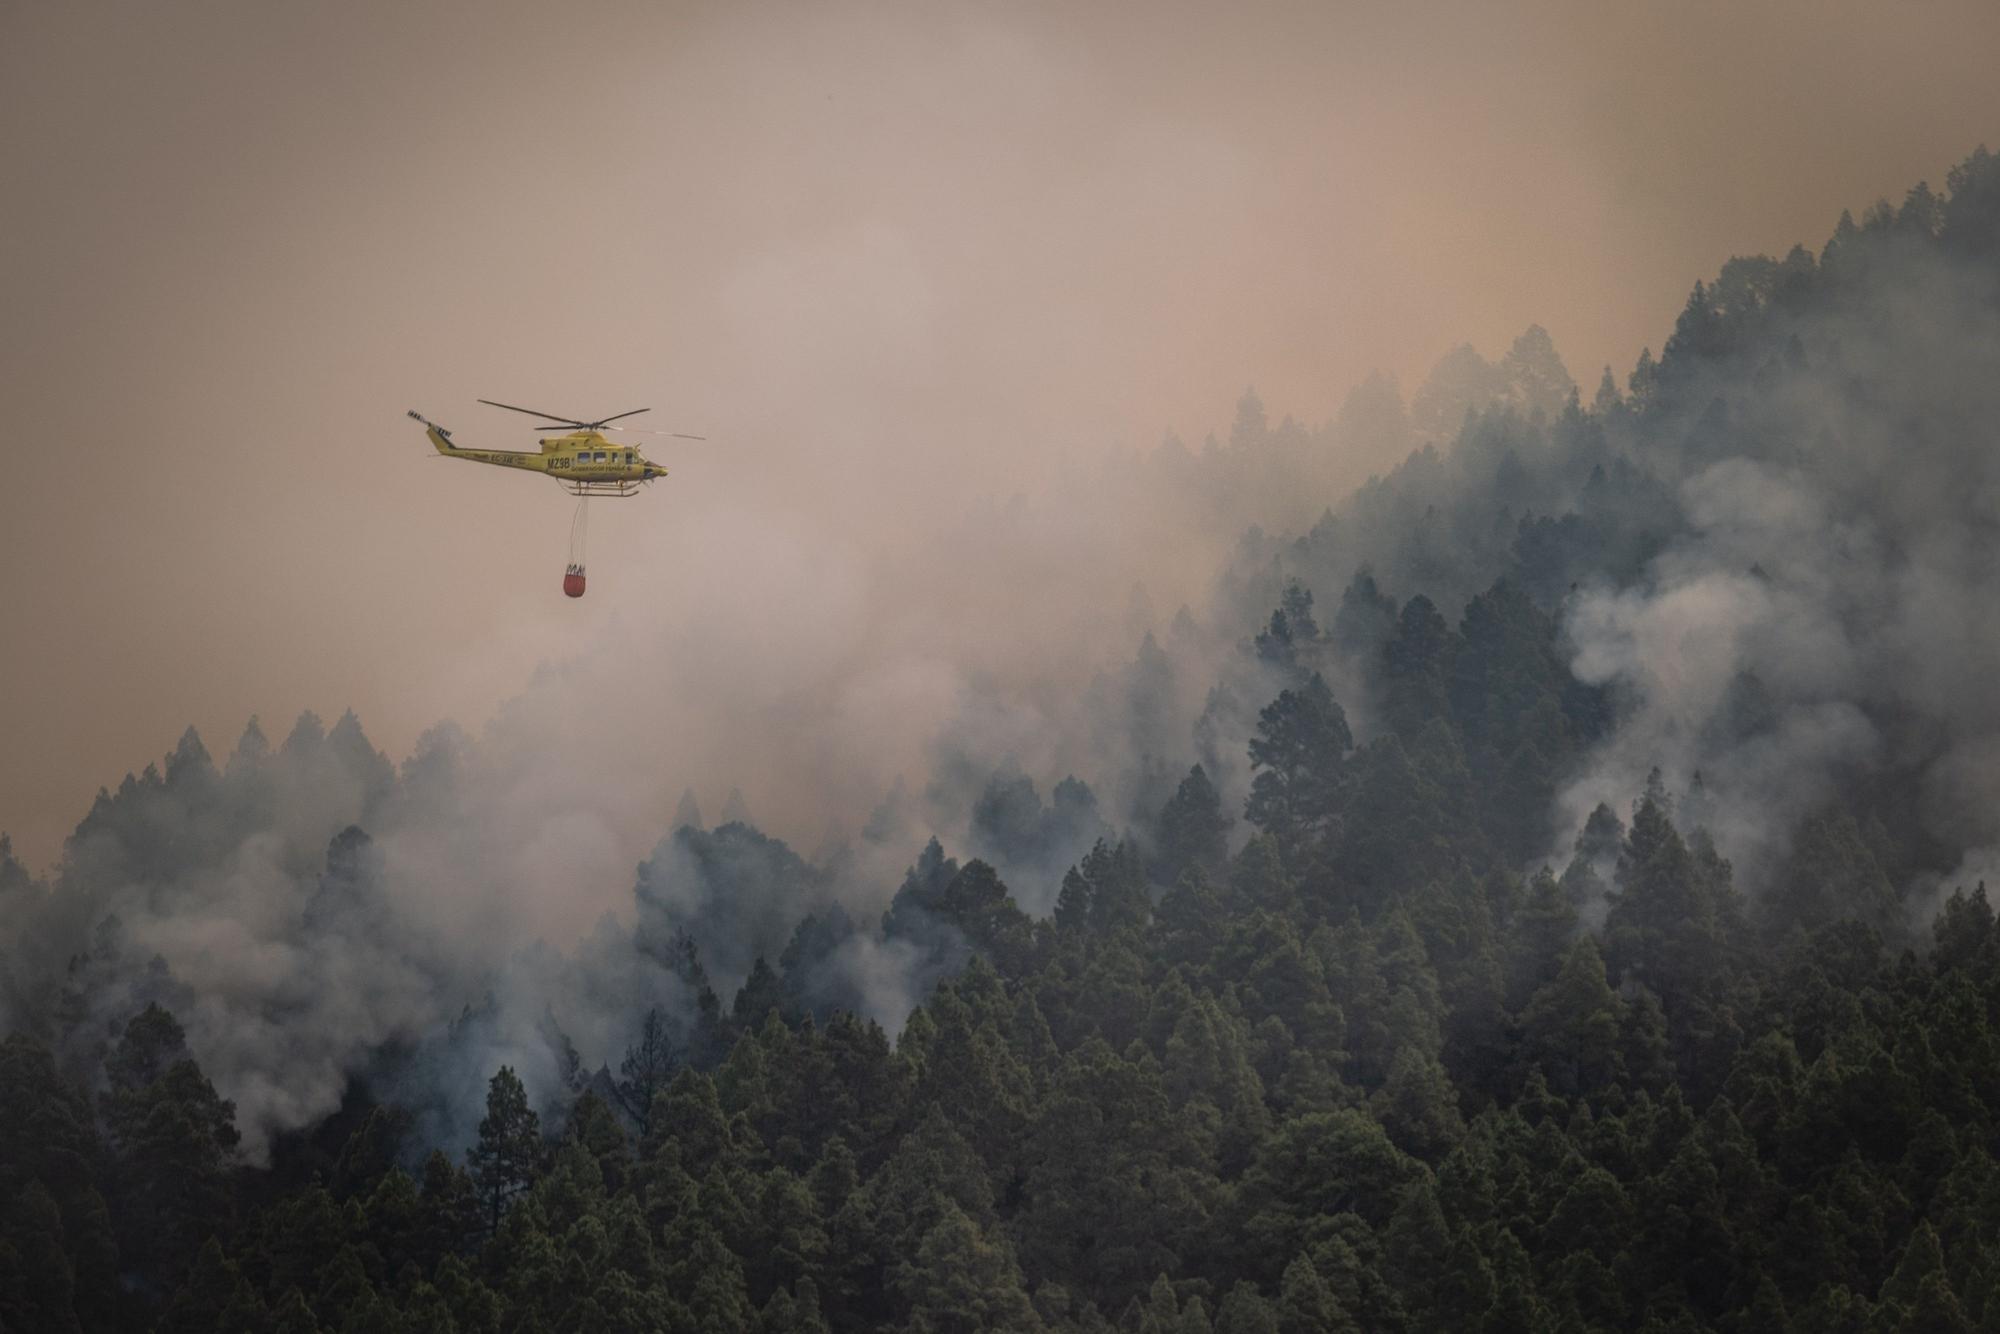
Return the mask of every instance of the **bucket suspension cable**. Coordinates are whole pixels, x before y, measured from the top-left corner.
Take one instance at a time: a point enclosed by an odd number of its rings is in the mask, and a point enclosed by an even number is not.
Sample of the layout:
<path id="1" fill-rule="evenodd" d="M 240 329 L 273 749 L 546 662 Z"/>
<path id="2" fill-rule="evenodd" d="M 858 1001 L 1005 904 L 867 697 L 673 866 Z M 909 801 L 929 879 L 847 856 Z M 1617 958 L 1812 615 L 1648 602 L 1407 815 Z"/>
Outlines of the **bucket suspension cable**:
<path id="1" fill-rule="evenodd" d="M 588 528 L 588 496 L 579 497 L 573 515 L 570 536 L 568 558 L 563 583 L 565 595 L 572 597 L 581 597 L 585 590 L 585 571 Z"/>

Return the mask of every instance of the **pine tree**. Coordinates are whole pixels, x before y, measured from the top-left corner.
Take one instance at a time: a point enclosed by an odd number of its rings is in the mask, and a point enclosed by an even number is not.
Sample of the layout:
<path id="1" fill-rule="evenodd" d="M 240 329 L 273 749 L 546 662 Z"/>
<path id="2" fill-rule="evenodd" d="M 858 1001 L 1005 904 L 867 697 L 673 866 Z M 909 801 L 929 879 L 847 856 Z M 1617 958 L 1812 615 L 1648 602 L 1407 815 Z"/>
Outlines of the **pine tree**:
<path id="1" fill-rule="evenodd" d="M 736 1033 L 752 1032 L 763 1023 L 766 1015 L 774 1010 L 782 1011 L 784 996 L 779 980 L 762 955 L 757 955 L 749 974 L 737 994 L 732 1007 L 732 1017 Z"/>
<path id="2" fill-rule="evenodd" d="M 1345 759 L 1354 742 L 1344 714 L 1318 672 L 1300 690 L 1286 690 L 1260 714 L 1256 737 L 1250 742 L 1249 753 L 1255 774 L 1246 813 L 1251 822 L 1274 836 L 1289 859 L 1301 855 L 1328 832 L 1338 820 L 1346 772 Z"/>
<path id="3" fill-rule="evenodd" d="M 1259 1291 L 1255 1284 L 1247 1280 L 1238 1280 L 1219 1305 L 1214 1328 L 1216 1334 L 1279 1334 L 1280 1327 L 1278 1313 Z"/>
<path id="4" fill-rule="evenodd" d="M 489 1082 L 486 1114 L 479 1126 L 478 1141 L 468 1155 L 468 1165 L 486 1203 L 489 1229 L 496 1229 L 507 1203 L 531 1184 L 542 1153 L 539 1119 L 528 1103 L 525 1088 L 510 1066 L 501 1066 Z"/>
<path id="5" fill-rule="evenodd" d="M 620 1078 L 614 1088 L 620 1103 L 638 1126 L 642 1137 L 647 1133 L 654 1098 L 665 1089 L 682 1060 L 682 1054 L 672 1037 L 665 1017 L 657 1005 L 648 1008 L 637 1039 L 627 1048 L 620 1065 Z"/>
<path id="6" fill-rule="evenodd" d="M 106 1063 L 107 1088 L 101 1104 L 118 1164 L 111 1201 L 120 1227 L 119 1249 L 126 1261 L 164 1286 L 174 1283 L 209 1236 L 226 1231 L 233 1211 L 228 1179 L 239 1138 L 234 1122 L 234 1104 L 218 1096 L 187 1050 L 184 1032 L 170 1013 L 151 1004 L 129 1023 Z"/>
<path id="7" fill-rule="evenodd" d="M 1896 1328 L 1896 1334 L 1972 1334 L 1974 1327 L 1943 1272 L 1935 1271 L 1924 1277 L 1919 1286 L 1913 1303 Z"/>
<path id="8" fill-rule="evenodd" d="M 1592 409 L 1598 416 L 1608 416 L 1624 406 L 1623 398 L 1619 392 L 1611 367 L 1607 364 L 1603 369 L 1603 373 L 1592 404 Z"/>
<path id="9" fill-rule="evenodd" d="M 945 1201 L 933 1226 L 924 1233 L 913 1254 L 893 1266 L 890 1283 L 907 1315 L 904 1327 L 922 1334 L 971 1334 L 975 1331 L 1002 1329 L 1028 1331 L 1043 1327 L 1023 1287 L 1018 1267 L 1005 1243 L 986 1236 L 955 1204 Z"/>
<path id="10" fill-rule="evenodd" d="M 1280 1286 L 1280 1297 L 1276 1315 L 1279 1334 L 1360 1334 L 1360 1327 L 1341 1305 L 1306 1255 L 1299 1255 L 1285 1270 Z"/>
<path id="11" fill-rule="evenodd" d="M 1933 966 L 1940 971 L 1956 968 L 1969 968 L 1981 957 L 1993 935 L 1995 915 L 1989 903 L 1985 884 L 1981 880 L 1970 897 L 1960 886 L 1948 898 L 1931 926 L 1935 945 L 1932 957 Z"/>
<path id="12" fill-rule="evenodd" d="M 1086 856 L 1078 869 L 1090 885 L 1090 923 L 1098 934 L 1107 935 L 1143 929 L 1152 915 L 1143 858 L 1135 844 L 1128 840 L 1112 846 L 1100 840 Z"/>
<path id="13" fill-rule="evenodd" d="M 53 1197 L 40 1181 L 32 1181 L 0 1204 L 0 1327 L 74 1332 L 80 1329 L 76 1311 L 75 1276 L 64 1250 L 60 1211 Z M 218 1313 L 226 1292 L 215 1303 Z"/>
<path id="14" fill-rule="evenodd" d="M 1227 870 L 1227 838 L 1233 822 L 1223 812 L 1220 797 L 1201 764 L 1194 765 L 1158 817 L 1159 845 L 1154 864 L 1154 879 L 1170 886 L 1191 870 L 1214 880 L 1219 880 Z"/>
<path id="15" fill-rule="evenodd" d="M 1594 1091 L 1616 1080 L 1621 1073 L 1620 1051 L 1624 1006 L 1608 984 L 1603 961 L 1593 937 L 1585 934 L 1572 945 L 1556 978 L 1537 991 L 1520 1015 L 1524 1052 L 1542 1073 L 1553 1091 L 1565 1097 Z"/>
<path id="16" fill-rule="evenodd" d="M 1532 325 L 1518 336 L 1498 367 L 1506 380 L 1509 402 L 1526 415 L 1553 418 L 1576 388 L 1549 335 L 1540 325 Z"/>
<path id="17" fill-rule="evenodd" d="M 1385 1084 L 1375 1093 L 1371 1104 L 1394 1144 L 1413 1156 L 1435 1162 L 1463 1137 L 1465 1128 L 1450 1078 L 1438 1060 L 1414 1046 L 1399 1049 L 1392 1059 Z"/>
<path id="18" fill-rule="evenodd" d="M 1448 687 L 1459 645 L 1456 637 L 1429 597 L 1418 594 L 1404 604 L 1394 634 L 1383 646 L 1379 660 L 1383 692 L 1383 715 L 1391 730 L 1406 743 L 1414 742 L 1432 720 L 1450 717 Z"/>

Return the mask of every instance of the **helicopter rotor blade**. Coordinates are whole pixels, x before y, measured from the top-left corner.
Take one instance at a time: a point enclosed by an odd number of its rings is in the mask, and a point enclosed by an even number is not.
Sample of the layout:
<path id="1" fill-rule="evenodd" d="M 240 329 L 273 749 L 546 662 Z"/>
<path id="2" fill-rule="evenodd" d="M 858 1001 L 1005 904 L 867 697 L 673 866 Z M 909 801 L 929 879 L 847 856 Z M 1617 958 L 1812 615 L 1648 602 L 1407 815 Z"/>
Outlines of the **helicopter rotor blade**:
<path id="1" fill-rule="evenodd" d="M 492 400 L 478 399 L 480 403 L 518 412 L 571 426 L 581 427 L 586 424 L 574 418 L 563 417 L 498 402 Z"/>
<path id="2" fill-rule="evenodd" d="M 593 427 L 602 427 L 607 423 L 631 416 L 650 411 L 650 408 L 642 408 L 624 412 L 589 424 Z"/>
<path id="3" fill-rule="evenodd" d="M 653 428 L 644 428 L 625 426 L 605 426 L 604 430 L 630 433 L 649 434 L 657 436 L 706 441 L 708 437 Z"/>

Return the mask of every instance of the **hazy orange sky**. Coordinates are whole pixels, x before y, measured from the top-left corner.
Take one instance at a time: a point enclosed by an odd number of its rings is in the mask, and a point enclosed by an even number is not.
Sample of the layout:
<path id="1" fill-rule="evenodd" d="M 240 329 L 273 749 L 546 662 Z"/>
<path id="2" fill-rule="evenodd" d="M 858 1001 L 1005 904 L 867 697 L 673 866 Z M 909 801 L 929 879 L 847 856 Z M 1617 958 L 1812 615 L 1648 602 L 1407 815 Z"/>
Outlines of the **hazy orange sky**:
<path id="1" fill-rule="evenodd" d="M 1496 357 L 1527 323 L 1544 324 L 1585 388 L 1663 338 L 1690 285 L 1732 255 L 1821 245 L 1838 215 L 1942 173 L 1982 141 L 2000 147 L 2000 4 L 1818 3 L 1237 5 L 9 4 L 0 17 L 0 358 L 9 463 L 0 486 L 0 822 L 31 866 L 48 866 L 96 788 L 162 754 L 190 722 L 224 753 L 253 712 L 277 740 L 300 710 L 355 711 L 392 758 L 447 715 L 475 730 L 542 665 L 653 624 L 702 637 L 729 663 L 761 658 L 719 717 L 786 689 L 785 663 L 855 631 L 777 632 L 757 614 L 787 589 L 786 619 L 864 617 L 908 561 L 909 516 L 1042 486 L 1075 457 L 1223 430 L 1246 383 L 1279 415 L 1322 421 L 1369 369 L 1394 371 L 1407 391 L 1457 341 Z M 594 513 L 591 597 L 557 595 L 570 503 L 546 482 L 437 461 L 402 411 L 415 406 L 473 443 L 532 448 L 533 433 L 477 396 L 593 416 L 650 404 L 654 422 L 713 438 L 648 446 L 674 473 L 645 497 Z M 691 774 L 663 759 L 657 786 L 670 797 Z"/>

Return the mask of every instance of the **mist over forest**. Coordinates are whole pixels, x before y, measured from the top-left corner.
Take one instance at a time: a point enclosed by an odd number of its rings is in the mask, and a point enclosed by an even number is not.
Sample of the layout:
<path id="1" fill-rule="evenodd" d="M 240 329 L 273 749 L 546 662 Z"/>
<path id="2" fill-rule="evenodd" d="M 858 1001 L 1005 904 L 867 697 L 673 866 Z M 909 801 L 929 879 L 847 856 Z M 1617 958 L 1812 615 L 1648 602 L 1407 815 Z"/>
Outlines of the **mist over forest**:
<path id="1" fill-rule="evenodd" d="M 253 720 L 233 739 L 197 735 L 100 794 L 45 873 L 0 853 L 0 1124 L 24 1128 L 0 1147 L 0 1328 L 346 1329 L 1901 1330 L 2000 1326 L 2000 941 L 1982 883 L 2000 862 L 2000 376 L 2000 162 L 1980 148 L 1942 182 L 1840 217 L 1824 244 L 1722 263 L 1632 368 L 1571 367 L 1539 324 L 1501 348 L 1457 347 L 1416 387 L 1369 376 L 1329 421 L 1302 423 L 1247 388 L 1226 431 L 1176 434 L 1015 495 L 944 495 L 866 560 L 775 544 L 741 555 L 793 572 L 769 606 L 652 620 L 640 609 L 538 673 L 476 734 L 444 721 L 392 759 L 353 714 Z M 673 749 L 603 704 L 674 697 Z M 619 830 L 655 840 L 634 868 Z"/>

